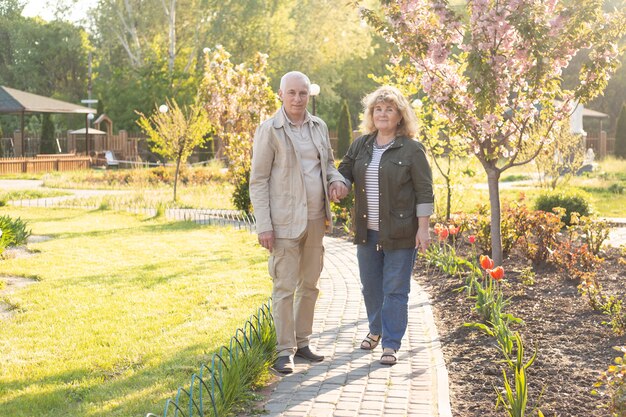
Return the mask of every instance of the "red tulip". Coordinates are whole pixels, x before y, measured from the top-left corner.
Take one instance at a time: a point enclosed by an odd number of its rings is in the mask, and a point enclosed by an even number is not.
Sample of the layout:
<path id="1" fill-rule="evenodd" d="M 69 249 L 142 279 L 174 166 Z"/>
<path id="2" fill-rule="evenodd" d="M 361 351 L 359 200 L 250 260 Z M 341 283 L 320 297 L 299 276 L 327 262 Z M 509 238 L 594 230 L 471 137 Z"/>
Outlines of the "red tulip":
<path id="1" fill-rule="evenodd" d="M 443 227 L 440 223 L 436 223 L 434 227 L 434 232 L 437 236 L 438 235 L 440 234 Z"/>
<path id="2" fill-rule="evenodd" d="M 476 240 L 476 236 L 474 235 L 470 235 L 468 238 L 470 244 L 474 244 Z"/>
<path id="3" fill-rule="evenodd" d="M 455 235 L 459 232 L 460 228 L 461 227 L 455 227 L 454 225 L 450 225 L 448 226 L 449 234 L 451 235 Z"/>
<path id="4" fill-rule="evenodd" d="M 447 228 L 442 228 L 439 233 L 439 239 L 442 240 L 442 241 L 447 239 L 449 235 L 449 232 Z"/>
<path id="5" fill-rule="evenodd" d="M 488 269 L 487 271 L 491 276 L 491 277 L 497 281 L 501 280 L 504 276 L 504 270 L 502 266 L 499 266 L 494 269 Z"/>
<path id="6" fill-rule="evenodd" d="M 486 270 L 491 269 L 494 267 L 494 262 L 490 257 L 485 255 L 481 255 L 479 259 L 480 264 L 482 268 Z"/>

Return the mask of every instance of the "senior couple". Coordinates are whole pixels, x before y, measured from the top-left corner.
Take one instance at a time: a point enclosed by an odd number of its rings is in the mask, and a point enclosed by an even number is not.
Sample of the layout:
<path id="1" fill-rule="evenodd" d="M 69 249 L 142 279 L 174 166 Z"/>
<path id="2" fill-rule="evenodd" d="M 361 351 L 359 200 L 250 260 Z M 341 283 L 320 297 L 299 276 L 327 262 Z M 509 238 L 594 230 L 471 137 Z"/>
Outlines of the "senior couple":
<path id="1" fill-rule="evenodd" d="M 310 81 L 304 73 L 294 71 L 283 75 L 278 93 L 283 105 L 275 115 L 261 124 L 254 137 L 250 187 L 250 195 L 254 210 L 259 243 L 269 251 L 269 272 L 273 280 L 272 309 L 277 338 L 277 357 L 273 368 L 284 375 L 294 371 L 293 355 L 315 362 L 323 361 L 324 357 L 310 349 L 309 340 L 312 333 L 314 310 L 319 291 L 318 284 L 323 265 L 323 236 L 332 226 L 330 204 L 346 197 L 353 185 L 355 192 L 355 242 L 363 295 L 370 329 L 360 344 L 360 349 L 371 350 L 382 344 L 381 364 L 392 365 L 396 363 L 398 350 L 407 327 L 408 301 L 411 275 L 417 250 L 425 251 L 430 242 L 428 225 L 434 202 L 431 171 L 423 147 L 415 138 L 418 126 L 416 117 L 407 100 L 395 87 L 381 87 L 364 98 L 363 135 L 353 142 L 339 166 L 335 167 L 327 126 L 322 120 L 307 111 Z"/>

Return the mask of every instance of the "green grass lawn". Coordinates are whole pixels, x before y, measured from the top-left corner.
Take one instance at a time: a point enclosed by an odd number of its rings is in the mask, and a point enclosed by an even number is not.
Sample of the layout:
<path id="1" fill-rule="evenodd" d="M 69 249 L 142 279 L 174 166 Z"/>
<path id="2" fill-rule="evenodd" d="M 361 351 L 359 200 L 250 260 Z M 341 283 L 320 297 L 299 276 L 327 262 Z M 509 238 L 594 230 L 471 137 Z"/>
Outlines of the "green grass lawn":
<path id="1" fill-rule="evenodd" d="M 1 276 L 26 276 L 38 279 L 35 283 L 4 298 L 18 309 L 14 316 L 0 322 L 0 414 L 8 416 L 145 416 L 147 412 L 162 413 L 166 398 L 173 398 L 178 387 L 188 385 L 190 378 L 218 347 L 229 343 L 230 338 L 270 295 L 271 281 L 267 274 L 267 252 L 256 244 L 256 238 L 246 231 L 137 217 L 131 214 L 103 211 L 1 207 L 0 213 L 28 220 L 34 235 L 51 236 L 51 240 L 29 245 L 35 256 L 0 260 Z"/>
<path id="2" fill-rule="evenodd" d="M 0 192 L 0 203 L 12 200 L 35 199 L 61 196 L 70 195 L 71 193 L 65 191 L 53 190 L 39 190 L 26 190 L 4 191 Z"/>
<path id="3" fill-rule="evenodd" d="M 63 172 L 50 172 L 43 176 L 44 186 L 52 188 L 95 189 L 104 190 L 124 190 L 128 192 L 123 195 L 108 197 L 93 197 L 84 203 L 97 206 L 104 200 L 110 200 L 115 202 L 114 206 L 128 206 L 155 207 L 160 204 L 173 205 L 173 182 L 174 172 L 173 168 L 158 168 L 150 169 L 143 168 L 112 170 L 87 170 Z M 196 208 L 235 209 L 231 197 L 235 187 L 227 180 L 227 176 L 220 162 L 216 161 L 204 167 L 187 168 L 183 170 L 177 188 L 177 199 L 175 207 Z"/>
<path id="4" fill-rule="evenodd" d="M 562 181 L 557 185 L 557 190 L 576 189 L 584 191 L 589 195 L 590 202 L 595 214 L 605 217 L 626 217 L 626 192 L 619 193 L 610 190 L 626 190 L 626 160 L 619 160 L 611 157 L 599 162 L 598 170 L 582 176 L 573 176 L 567 182 Z M 456 174 L 453 184 L 452 203 L 452 213 L 463 212 L 474 212 L 479 205 L 483 204 L 489 206 L 489 199 L 486 176 L 483 169 L 475 158 L 460 162 L 455 168 Z M 500 195 L 502 204 L 519 199 L 520 195 L 524 195 L 526 203 L 532 207 L 535 199 L 539 194 L 550 191 L 546 188 L 541 188 L 539 182 L 531 179 L 536 177 L 536 171 L 532 163 L 505 171 L 502 175 L 500 183 Z M 438 218 L 445 215 L 445 184 L 442 177 L 433 164 L 433 176 L 435 183 L 436 211 Z M 470 171 L 474 174 L 471 176 L 461 173 Z"/>

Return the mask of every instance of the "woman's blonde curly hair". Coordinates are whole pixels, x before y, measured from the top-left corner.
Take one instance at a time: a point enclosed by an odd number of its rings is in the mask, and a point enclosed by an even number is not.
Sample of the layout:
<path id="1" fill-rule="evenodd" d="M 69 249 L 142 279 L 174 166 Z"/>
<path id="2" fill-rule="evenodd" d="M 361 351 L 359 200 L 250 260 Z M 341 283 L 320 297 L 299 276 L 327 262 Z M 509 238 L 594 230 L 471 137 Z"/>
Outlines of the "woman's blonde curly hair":
<path id="1" fill-rule="evenodd" d="M 414 111 L 407 99 L 404 96 L 397 87 L 387 86 L 383 86 L 364 97 L 362 101 L 364 110 L 364 116 L 360 126 L 361 131 L 366 134 L 372 133 L 377 130 L 374 124 L 373 117 L 373 112 L 375 105 L 382 102 L 394 104 L 398 109 L 402 117 L 397 130 L 397 134 L 411 138 L 415 138 L 418 132 L 418 121 Z"/>

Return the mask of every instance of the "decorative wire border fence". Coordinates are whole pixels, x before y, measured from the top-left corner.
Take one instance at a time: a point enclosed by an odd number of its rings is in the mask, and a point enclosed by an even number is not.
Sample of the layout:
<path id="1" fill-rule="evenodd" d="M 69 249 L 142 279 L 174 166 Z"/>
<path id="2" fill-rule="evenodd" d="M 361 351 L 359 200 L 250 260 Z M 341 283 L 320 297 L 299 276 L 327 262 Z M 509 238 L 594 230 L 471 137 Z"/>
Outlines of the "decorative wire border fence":
<path id="1" fill-rule="evenodd" d="M 77 198 L 73 196 L 63 196 L 35 199 L 14 200 L 9 203 L 15 206 L 26 207 L 46 207 L 96 209 L 107 209 L 131 212 L 137 214 L 144 214 L 150 216 L 155 216 L 161 213 L 168 219 L 190 221 L 200 224 L 227 226 L 232 226 L 238 229 L 245 229 L 252 232 L 255 227 L 255 220 L 253 216 L 242 211 L 221 209 L 189 208 L 176 207 L 170 204 L 160 203 L 156 207 L 150 207 L 144 202 L 129 202 L 120 197 L 108 196 Z"/>
<path id="2" fill-rule="evenodd" d="M 190 384 L 188 389 L 180 387 L 177 392 L 175 399 L 167 399 L 162 417 L 167 417 L 169 411 L 173 411 L 173 417 L 218 417 L 223 407 L 228 407 L 227 385 L 224 381 L 229 377 L 236 381 L 240 381 L 240 375 L 236 375 L 238 368 L 233 365 L 242 360 L 251 352 L 258 353 L 257 347 L 263 349 L 263 343 L 273 352 L 275 341 L 270 303 L 270 300 L 259 308 L 258 312 L 246 321 L 243 328 L 237 329 L 230 341 L 229 347 L 222 346 L 217 353 L 213 353 L 209 366 L 201 363 L 199 372 L 192 375 Z M 148 413 L 145 417 L 161 417 L 156 414 Z M 208 402 L 205 400 L 208 395 Z"/>

